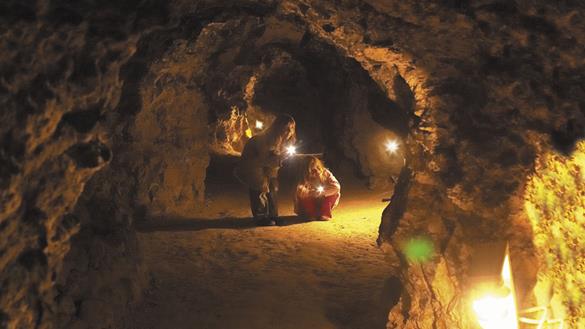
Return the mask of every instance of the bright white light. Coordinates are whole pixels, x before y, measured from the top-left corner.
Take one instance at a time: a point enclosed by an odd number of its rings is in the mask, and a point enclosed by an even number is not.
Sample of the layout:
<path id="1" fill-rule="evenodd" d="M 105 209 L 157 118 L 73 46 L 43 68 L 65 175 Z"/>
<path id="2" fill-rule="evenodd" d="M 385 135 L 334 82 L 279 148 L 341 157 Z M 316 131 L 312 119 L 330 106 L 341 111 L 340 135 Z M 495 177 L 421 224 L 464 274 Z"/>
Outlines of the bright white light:
<path id="1" fill-rule="evenodd" d="M 385 146 L 387 151 L 393 154 L 397 152 L 399 145 L 397 141 L 395 140 L 390 140 L 386 142 Z"/>
<path id="2" fill-rule="evenodd" d="M 318 193 L 320 193 L 320 194 L 324 192 L 324 187 L 322 186 L 318 186 L 317 189 Z"/>
<path id="3" fill-rule="evenodd" d="M 289 156 L 292 156 L 296 154 L 296 147 L 294 145 L 290 145 L 286 147 L 286 151 Z"/>
<path id="4" fill-rule="evenodd" d="M 473 302 L 473 308 L 477 316 L 478 322 L 483 329 L 517 329 L 518 325 L 516 313 L 516 309 L 513 295 L 509 294 L 507 297 L 501 297 L 487 296 Z"/>
<path id="5" fill-rule="evenodd" d="M 256 120 L 255 125 L 256 129 L 263 129 L 264 123 L 262 121 L 258 120 Z"/>
<path id="6" fill-rule="evenodd" d="M 504 286 L 509 292 L 506 296 L 500 297 L 489 295 L 484 296 L 484 297 L 473 302 L 473 308 L 477 316 L 478 322 L 483 329 L 518 329 L 518 317 L 515 297 L 515 293 L 509 255 L 506 255 L 503 263 L 501 275 Z"/>

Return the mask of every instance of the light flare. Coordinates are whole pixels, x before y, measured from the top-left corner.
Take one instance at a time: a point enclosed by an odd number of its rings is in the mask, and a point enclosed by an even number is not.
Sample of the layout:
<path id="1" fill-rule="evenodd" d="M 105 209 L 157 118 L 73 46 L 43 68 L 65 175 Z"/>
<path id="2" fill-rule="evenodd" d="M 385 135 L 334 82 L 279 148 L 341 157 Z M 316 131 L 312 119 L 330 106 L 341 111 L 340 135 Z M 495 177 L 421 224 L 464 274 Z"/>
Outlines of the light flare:
<path id="1" fill-rule="evenodd" d="M 320 185 L 320 186 L 317 187 L 317 192 L 321 194 L 324 192 L 324 187 Z"/>
<path id="2" fill-rule="evenodd" d="M 385 146 L 386 150 L 392 154 L 394 154 L 398 151 L 399 145 L 397 141 L 395 140 L 388 140 L 385 144 Z"/>
<path id="3" fill-rule="evenodd" d="M 506 291 L 506 294 L 487 294 L 473 302 L 473 308 L 476 314 L 478 322 L 483 329 L 519 329 L 518 318 L 518 313 L 516 304 L 514 284 L 509 255 L 506 253 L 502 267 L 501 276 L 503 286 L 500 291 Z"/>
<path id="4" fill-rule="evenodd" d="M 258 120 L 256 120 L 255 124 L 255 128 L 259 130 L 263 129 L 264 125 L 264 123 L 262 121 Z"/>
<path id="5" fill-rule="evenodd" d="M 423 263 L 427 262 L 432 259 L 435 252 L 434 249 L 434 245 L 431 239 L 423 236 L 419 236 L 411 239 L 405 244 L 404 248 L 404 252 L 408 260 L 414 263 Z"/>
<path id="6" fill-rule="evenodd" d="M 513 295 L 511 293 L 504 297 L 499 297 L 488 295 L 473 302 L 473 308 L 477 316 L 477 319 L 480 325 L 484 329 L 517 329 L 518 325 L 515 304 Z"/>
<path id="7" fill-rule="evenodd" d="M 290 145 L 286 147 L 286 152 L 288 156 L 293 156 L 297 153 L 296 148 L 296 146 L 292 145 Z"/>

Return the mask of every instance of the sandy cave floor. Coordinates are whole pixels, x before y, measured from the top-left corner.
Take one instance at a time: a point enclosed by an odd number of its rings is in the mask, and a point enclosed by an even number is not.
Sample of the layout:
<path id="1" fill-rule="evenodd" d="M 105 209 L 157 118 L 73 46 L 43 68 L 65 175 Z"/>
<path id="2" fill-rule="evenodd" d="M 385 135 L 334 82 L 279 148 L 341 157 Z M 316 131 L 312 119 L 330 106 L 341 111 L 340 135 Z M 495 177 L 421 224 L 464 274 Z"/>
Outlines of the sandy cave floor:
<path id="1" fill-rule="evenodd" d="M 386 204 L 380 201 L 389 194 L 369 191 L 361 184 L 343 184 L 341 204 L 334 212 L 334 220 L 330 222 L 301 222 L 292 216 L 291 188 L 279 196 L 281 215 L 285 215 L 285 226 L 255 228 L 249 214 L 247 194 L 240 186 L 215 186 L 210 188 L 206 210 L 195 218 L 160 218 L 144 227 L 139 235 L 139 243 L 152 278 L 152 286 L 134 314 L 130 329 L 281 329 L 324 329 L 335 328 L 368 329 L 384 328 L 389 308 L 398 294 L 396 280 L 391 278 L 391 267 L 375 244 L 382 211 Z"/>

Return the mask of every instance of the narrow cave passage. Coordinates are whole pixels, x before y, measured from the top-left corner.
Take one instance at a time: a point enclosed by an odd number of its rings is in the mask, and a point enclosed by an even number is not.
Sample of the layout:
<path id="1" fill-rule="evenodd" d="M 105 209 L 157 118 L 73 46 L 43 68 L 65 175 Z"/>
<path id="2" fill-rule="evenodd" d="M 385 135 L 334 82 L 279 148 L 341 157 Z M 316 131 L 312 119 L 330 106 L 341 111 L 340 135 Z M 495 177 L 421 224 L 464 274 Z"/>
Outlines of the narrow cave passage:
<path id="1" fill-rule="evenodd" d="M 409 128 L 408 117 L 414 102 L 412 91 L 397 72 L 387 75 L 409 91 L 393 99 L 356 59 L 343 53 L 340 48 L 294 22 L 236 10 L 239 19 L 232 19 L 230 10 L 222 14 L 212 11 L 180 18 L 178 25 L 145 33 L 137 42 L 136 51 L 119 70 L 124 83 L 115 113 L 94 119 L 104 121 L 113 155 L 99 164 L 109 163 L 88 182 L 70 218 L 81 220 L 80 232 L 73 240 L 57 285 L 62 321 L 71 327 L 174 328 L 275 328 L 375 328 L 382 328 L 387 321 L 388 311 L 397 301 L 401 290 L 396 277 L 396 262 L 389 262 L 376 244 L 382 214 L 404 161 L 405 146 L 394 154 L 385 148 L 389 140 L 404 141 Z M 318 154 L 341 183 L 342 199 L 330 222 L 313 222 L 293 214 L 293 194 L 306 159 L 302 156 L 286 159 L 280 172 L 280 226 L 262 228 L 251 218 L 247 189 L 232 175 L 246 140 L 264 130 L 254 122 L 263 122 L 266 129 L 280 112 L 296 118 L 298 152 Z M 80 121 L 69 115 L 63 118 L 63 130 Z"/>
<path id="2" fill-rule="evenodd" d="M 392 275 L 395 265 L 388 262 L 376 244 L 381 215 L 387 203 L 381 201 L 392 195 L 393 177 L 397 176 L 402 164 L 400 156 L 387 153 L 384 143 L 397 135 L 374 121 L 373 114 L 381 108 L 398 111 L 357 63 L 341 58 L 334 49 L 317 42 L 311 42 L 304 48 L 291 53 L 276 46 L 264 60 L 270 63 L 256 79 L 249 111 L 263 120 L 278 113 L 288 113 L 296 118 L 299 151 L 307 153 L 323 153 L 321 157 L 343 186 L 341 201 L 330 222 L 310 221 L 294 214 L 293 196 L 305 158 L 293 157 L 285 160 L 279 174 L 280 186 L 278 196 L 281 219 L 277 227 L 257 227 L 250 213 L 247 189 L 232 174 L 239 160 L 238 156 L 214 152 L 206 171 L 204 206 L 187 215 L 163 213 L 139 225 L 138 242 L 153 282 L 144 299 L 134 311 L 130 327 L 137 328 L 383 328 L 387 320 L 388 311 L 396 302 L 400 293 L 400 286 Z M 392 128 L 405 124 L 399 114 L 385 116 Z M 385 168 L 376 175 L 376 166 Z M 370 158 L 361 154 L 371 150 Z M 364 145 L 364 150 L 355 149 Z"/>

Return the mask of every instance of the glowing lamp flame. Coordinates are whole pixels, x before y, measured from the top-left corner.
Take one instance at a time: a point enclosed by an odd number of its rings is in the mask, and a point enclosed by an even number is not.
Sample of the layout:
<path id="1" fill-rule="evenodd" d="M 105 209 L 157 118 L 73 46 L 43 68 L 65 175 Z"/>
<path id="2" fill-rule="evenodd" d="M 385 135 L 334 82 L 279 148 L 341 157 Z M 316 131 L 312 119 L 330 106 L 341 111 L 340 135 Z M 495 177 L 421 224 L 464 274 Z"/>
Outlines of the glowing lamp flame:
<path id="1" fill-rule="evenodd" d="M 473 308 L 477 316 L 477 319 L 482 328 L 487 329 L 517 329 L 518 327 L 514 297 L 510 293 L 507 297 L 502 297 L 486 296 L 473 302 Z"/>
<path id="2" fill-rule="evenodd" d="M 399 145 L 397 141 L 395 140 L 390 140 L 386 142 L 385 147 L 387 151 L 393 154 L 397 152 Z"/>
<path id="3" fill-rule="evenodd" d="M 255 128 L 260 130 L 263 129 L 264 125 L 264 123 L 262 121 L 258 120 L 256 120 L 255 124 Z"/>
<path id="4" fill-rule="evenodd" d="M 322 186 L 318 186 L 317 188 L 317 192 L 321 194 L 322 193 L 324 192 L 324 187 Z"/>
<path id="5" fill-rule="evenodd" d="M 507 292 L 504 294 L 488 294 L 479 299 L 475 300 L 472 305 L 477 317 L 478 322 L 483 329 L 519 329 L 517 306 L 516 306 L 514 285 L 512 275 L 510 261 L 508 254 L 506 254 L 502 268 L 501 276 L 503 283 L 503 289 Z"/>
<path id="6" fill-rule="evenodd" d="M 296 147 L 294 145 L 290 145 L 286 147 L 286 151 L 287 155 L 292 156 L 296 154 Z"/>

